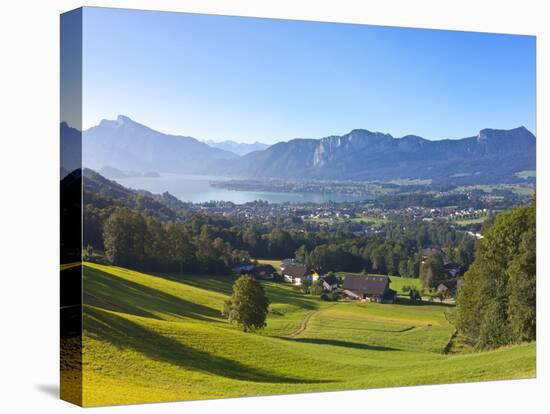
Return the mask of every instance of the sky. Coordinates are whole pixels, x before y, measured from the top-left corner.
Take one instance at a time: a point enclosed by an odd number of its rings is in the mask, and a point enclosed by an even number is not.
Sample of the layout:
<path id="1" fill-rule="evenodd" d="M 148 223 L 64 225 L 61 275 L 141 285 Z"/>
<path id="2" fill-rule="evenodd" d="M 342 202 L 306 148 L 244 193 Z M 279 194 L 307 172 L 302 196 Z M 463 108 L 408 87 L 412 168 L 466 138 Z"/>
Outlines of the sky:
<path id="1" fill-rule="evenodd" d="M 396 137 L 413 134 L 432 140 L 474 136 L 483 128 L 509 129 L 523 125 L 535 134 L 536 87 L 535 82 L 535 37 L 360 25 L 97 8 L 85 8 L 83 22 L 83 128 L 88 128 L 99 123 L 101 119 L 113 119 L 122 114 L 161 132 L 194 137 L 203 140 L 250 142 L 260 141 L 270 144 L 295 138 L 318 138 L 342 134 L 360 128 L 392 134 Z"/>

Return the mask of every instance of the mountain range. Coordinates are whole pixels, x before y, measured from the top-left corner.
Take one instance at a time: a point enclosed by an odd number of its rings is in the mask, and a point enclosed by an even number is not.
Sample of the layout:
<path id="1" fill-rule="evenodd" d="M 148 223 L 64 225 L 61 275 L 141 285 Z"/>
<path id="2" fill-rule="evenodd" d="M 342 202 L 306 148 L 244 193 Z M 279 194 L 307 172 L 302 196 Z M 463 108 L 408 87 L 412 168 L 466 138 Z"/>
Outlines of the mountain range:
<path id="1" fill-rule="evenodd" d="M 534 135 L 523 126 L 509 130 L 483 129 L 476 135 L 460 139 L 429 140 L 411 134 L 397 139 L 388 134 L 357 129 L 340 136 L 330 136 L 320 139 L 294 139 L 240 155 L 225 149 L 216 148 L 191 137 L 163 134 L 123 116 L 118 116 L 117 120 L 106 120 L 83 132 L 83 165 L 98 170 L 106 166 L 128 171 L 203 174 L 261 178 L 347 180 L 429 179 L 437 183 L 472 184 L 510 182 L 520 180 L 516 175 L 519 171 L 536 170 L 536 140 Z"/>
<path id="2" fill-rule="evenodd" d="M 349 133 L 341 136 L 331 136 L 321 139 L 297 139 L 273 145 L 265 150 L 248 154 L 240 158 L 237 163 L 230 163 L 230 173 L 237 175 L 259 177 L 328 179 L 343 180 L 431 179 L 436 182 L 475 183 L 515 181 L 517 172 L 536 169 L 536 137 L 523 126 L 512 130 L 483 129 L 475 136 L 453 140 L 447 139 L 431 141 L 412 134 L 398 139 L 386 134 L 360 129 L 353 130 Z"/>
<path id="3" fill-rule="evenodd" d="M 220 141 L 222 142 L 216 142 L 212 140 L 205 141 L 205 143 L 212 147 L 224 150 L 235 154 L 240 156 L 245 155 L 251 152 L 264 150 L 270 146 L 261 142 L 247 143 L 241 143 L 230 140 Z"/>
<path id="4" fill-rule="evenodd" d="M 119 115 L 116 120 L 102 120 L 98 125 L 84 131 L 82 135 L 82 162 L 84 166 L 98 170 L 104 167 L 111 167 L 125 171 L 188 173 L 194 173 L 216 162 L 229 160 L 237 158 L 236 154 L 212 147 L 194 138 L 161 133 L 146 126 L 136 122 L 125 116 Z"/>

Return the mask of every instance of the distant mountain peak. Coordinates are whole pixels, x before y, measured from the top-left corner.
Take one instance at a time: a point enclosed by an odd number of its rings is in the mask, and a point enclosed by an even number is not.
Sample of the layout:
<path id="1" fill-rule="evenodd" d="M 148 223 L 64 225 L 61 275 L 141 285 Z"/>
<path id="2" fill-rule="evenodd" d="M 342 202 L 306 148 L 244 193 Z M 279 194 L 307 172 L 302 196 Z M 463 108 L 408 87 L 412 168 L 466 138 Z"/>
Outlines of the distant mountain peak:
<path id="1" fill-rule="evenodd" d="M 522 141 L 535 141 L 535 137 L 528 129 L 522 126 L 508 130 L 488 128 L 480 130 L 477 136 L 477 141 L 481 143 L 486 143 L 490 141 L 495 141 L 495 145 L 497 142 L 501 145 L 517 145 Z"/>
<path id="2" fill-rule="evenodd" d="M 366 129 L 358 128 L 359 129 L 354 129 L 350 131 L 347 135 L 379 135 L 393 138 L 391 134 L 375 131 L 371 131 Z"/>
<path id="3" fill-rule="evenodd" d="M 235 154 L 220 149 L 214 148 L 191 137 L 166 134 L 134 121 L 125 115 L 118 115 L 115 120 L 103 119 L 99 124 L 84 131 L 82 144 L 83 148 L 83 161 L 86 166 L 97 170 L 107 166 L 113 167 L 123 171 L 134 171 L 144 173 L 150 171 L 187 173 L 205 169 L 221 160 L 236 158 Z"/>
<path id="4" fill-rule="evenodd" d="M 132 119 L 127 116 L 118 114 L 120 115 L 117 116 L 117 121 L 119 124 L 130 123 L 135 123 Z"/>
<path id="5" fill-rule="evenodd" d="M 240 156 L 247 154 L 251 152 L 264 150 L 269 147 L 269 145 L 257 141 L 253 143 L 246 143 L 238 142 L 231 140 L 224 140 L 219 142 L 212 140 L 208 140 L 204 142 L 211 147 L 220 149 L 231 152 Z"/>
<path id="6" fill-rule="evenodd" d="M 305 178 L 345 180 L 349 179 L 378 180 L 403 178 L 428 179 L 440 183 L 495 182 L 513 181 L 518 178 L 514 174 L 518 171 L 535 169 L 535 156 L 536 144 L 534 135 L 523 126 L 509 130 L 487 129 L 480 130 L 478 135 L 459 139 L 428 140 L 414 135 L 407 135 L 396 139 L 389 134 L 361 129 L 355 129 L 344 135 L 305 140 L 296 139 L 276 144 L 261 152 L 248 154 L 231 167 L 234 175 L 277 178 Z"/>
<path id="7" fill-rule="evenodd" d="M 102 119 L 100 122 L 97 126 L 100 127 L 109 127 L 114 128 L 132 125 L 138 125 L 144 127 L 146 127 L 134 121 L 130 118 L 128 116 L 122 115 L 118 115 L 116 119 Z"/>

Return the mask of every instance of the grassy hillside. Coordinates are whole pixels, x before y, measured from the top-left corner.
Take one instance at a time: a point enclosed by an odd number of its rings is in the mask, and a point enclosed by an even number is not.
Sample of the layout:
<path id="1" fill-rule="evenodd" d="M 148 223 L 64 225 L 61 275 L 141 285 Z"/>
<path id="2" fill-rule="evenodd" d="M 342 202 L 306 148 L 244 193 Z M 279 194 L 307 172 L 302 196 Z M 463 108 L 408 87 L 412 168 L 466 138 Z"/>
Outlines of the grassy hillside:
<path id="1" fill-rule="evenodd" d="M 259 395 L 494 379 L 530 377 L 535 374 L 535 344 L 526 344 L 490 352 L 446 355 L 442 353 L 454 330 L 443 315 L 446 308 L 438 305 L 389 305 L 323 302 L 315 297 L 294 292 L 290 286 L 273 282 L 263 282 L 271 303 L 266 329 L 258 334 L 244 333 L 226 323 L 220 316 L 221 305 L 231 290 L 233 277 L 151 275 L 116 267 L 87 264 L 84 269 L 84 405 L 98 405 Z"/>
<path id="2" fill-rule="evenodd" d="M 408 293 L 404 293 L 402 289 L 405 286 L 409 286 L 417 289 L 421 291 L 424 287 L 420 279 L 418 278 L 409 278 L 397 276 L 390 276 L 390 280 L 391 282 L 390 287 L 397 292 L 398 295 L 408 296 Z"/>

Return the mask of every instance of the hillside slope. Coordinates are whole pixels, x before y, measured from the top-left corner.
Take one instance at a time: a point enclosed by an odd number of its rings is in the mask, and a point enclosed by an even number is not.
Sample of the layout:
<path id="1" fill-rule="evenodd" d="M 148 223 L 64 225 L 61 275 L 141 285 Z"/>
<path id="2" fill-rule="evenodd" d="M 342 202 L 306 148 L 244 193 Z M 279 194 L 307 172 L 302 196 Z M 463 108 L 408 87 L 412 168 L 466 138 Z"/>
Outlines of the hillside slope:
<path id="1" fill-rule="evenodd" d="M 259 334 L 244 333 L 222 320 L 219 311 L 231 288 L 233 277 L 151 275 L 116 267 L 86 264 L 84 274 L 85 304 L 84 327 L 84 405 L 99 405 L 260 395 L 466 381 L 488 379 L 532 377 L 535 371 L 535 344 L 529 344 L 486 353 L 451 356 L 440 353 L 453 330 L 446 320 L 441 306 L 329 304 L 313 297 L 295 292 L 287 285 L 265 281 L 264 286 L 272 303 L 267 329 Z M 304 331 L 292 339 L 287 338 L 311 312 L 315 312 Z M 71 375 L 69 367 L 63 375 Z"/>

